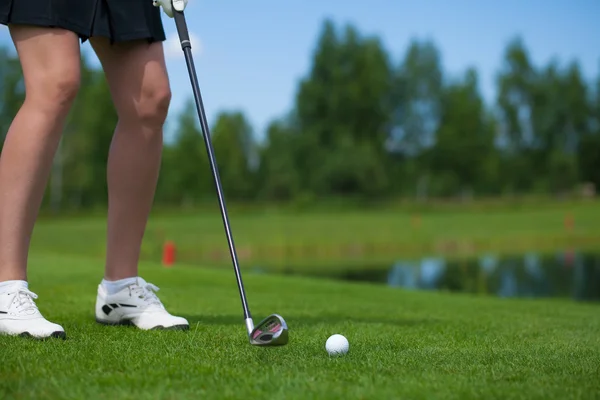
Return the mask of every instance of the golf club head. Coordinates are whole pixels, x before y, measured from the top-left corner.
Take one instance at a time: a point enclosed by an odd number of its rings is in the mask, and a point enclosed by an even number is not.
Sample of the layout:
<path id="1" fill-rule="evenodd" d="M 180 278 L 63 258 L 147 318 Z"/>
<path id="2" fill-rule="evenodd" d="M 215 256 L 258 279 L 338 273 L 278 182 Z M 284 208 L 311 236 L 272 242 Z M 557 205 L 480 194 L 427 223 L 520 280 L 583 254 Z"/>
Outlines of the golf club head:
<path id="1" fill-rule="evenodd" d="M 277 346 L 286 345 L 288 342 L 288 328 L 284 319 L 279 314 L 272 314 L 258 323 L 249 335 L 250 342 L 252 345 L 263 346 Z"/>

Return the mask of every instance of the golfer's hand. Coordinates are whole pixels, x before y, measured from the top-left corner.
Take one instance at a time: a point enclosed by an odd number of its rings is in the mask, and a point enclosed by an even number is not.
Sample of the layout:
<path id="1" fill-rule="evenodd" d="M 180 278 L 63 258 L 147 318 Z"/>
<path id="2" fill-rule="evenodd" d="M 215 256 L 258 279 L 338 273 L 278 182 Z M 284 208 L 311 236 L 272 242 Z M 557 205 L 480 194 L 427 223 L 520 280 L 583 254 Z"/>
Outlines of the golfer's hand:
<path id="1" fill-rule="evenodd" d="M 184 11 L 185 7 L 187 6 L 188 0 L 173 0 L 173 8 L 171 4 L 171 0 L 153 0 L 153 5 L 156 7 L 162 7 L 163 11 L 171 18 L 174 16 L 173 9 L 180 12 Z"/>

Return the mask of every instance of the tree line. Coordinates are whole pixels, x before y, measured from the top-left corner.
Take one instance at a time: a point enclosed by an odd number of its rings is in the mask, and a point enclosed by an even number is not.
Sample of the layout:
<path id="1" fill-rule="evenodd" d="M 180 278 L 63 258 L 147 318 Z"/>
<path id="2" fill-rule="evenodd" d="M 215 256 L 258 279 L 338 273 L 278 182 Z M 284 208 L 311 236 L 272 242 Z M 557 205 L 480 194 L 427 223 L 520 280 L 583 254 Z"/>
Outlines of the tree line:
<path id="1" fill-rule="evenodd" d="M 450 76 L 442 68 L 440 51 L 432 41 L 412 40 L 398 63 L 377 36 L 362 35 L 354 25 L 336 26 L 330 19 L 324 22 L 314 50 L 310 69 L 298 85 L 292 109 L 285 116 L 272 120 L 261 140 L 241 110 L 223 110 L 210 129 L 226 197 L 237 202 L 285 202 L 348 196 L 359 199 L 481 197 L 532 194 L 553 195 L 571 193 L 583 184 L 600 185 L 600 75 L 595 82 L 587 82 L 576 59 L 564 64 L 554 60 L 543 66 L 534 65 L 523 40 L 516 38 L 506 45 L 496 81 L 496 97 L 490 105 L 481 96 L 476 68 L 468 68 L 459 76 Z M 117 120 L 103 72 L 91 67 L 85 56 L 82 60 L 82 87 L 71 112 L 55 162 L 44 206 L 58 209 L 103 207 L 106 203 L 106 162 L 112 133 Z M 161 175 L 155 202 L 169 206 L 192 205 L 214 197 L 214 186 L 192 98 L 177 117 L 174 140 L 165 143 Z M 25 96 L 19 61 L 6 49 L 0 49 L 0 132 L 3 136 Z"/>

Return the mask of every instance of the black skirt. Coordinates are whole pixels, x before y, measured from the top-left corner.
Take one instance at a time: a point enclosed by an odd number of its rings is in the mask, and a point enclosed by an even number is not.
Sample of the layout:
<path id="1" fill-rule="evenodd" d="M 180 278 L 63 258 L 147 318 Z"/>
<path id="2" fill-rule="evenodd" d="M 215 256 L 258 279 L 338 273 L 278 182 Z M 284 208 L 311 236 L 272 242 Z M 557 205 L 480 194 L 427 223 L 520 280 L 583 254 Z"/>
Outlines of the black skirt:
<path id="1" fill-rule="evenodd" d="M 161 18 L 161 8 L 153 6 L 152 0 L 0 0 L 0 25 L 20 24 L 60 28 L 74 32 L 84 41 L 91 37 L 105 37 L 110 39 L 112 43 L 141 39 L 145 39 L 150 42 L 166 40 Z"/>

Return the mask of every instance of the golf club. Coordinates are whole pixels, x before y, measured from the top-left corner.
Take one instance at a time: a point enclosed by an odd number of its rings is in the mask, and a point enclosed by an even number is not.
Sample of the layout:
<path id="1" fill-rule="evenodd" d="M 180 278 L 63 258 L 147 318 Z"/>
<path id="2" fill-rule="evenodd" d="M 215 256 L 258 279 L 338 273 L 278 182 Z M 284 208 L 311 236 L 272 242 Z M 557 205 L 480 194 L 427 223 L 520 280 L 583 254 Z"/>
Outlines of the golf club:
<path id="1" fill-rule="evenodd" d="M 191 50 L 191 43 L 184 13 L 176 10 L 173 6 L 174 19 L 186 61 L 202 132 L 219 201 L 220 209 L 235 273 L 243 309 L 246 326 L 250 343 L 259 346 L 280 346 L 288 343 L 288 328 L 284 319 L 278 314 L 270 315 L 255 326 L 249 309 L 243 284 L 236 251 L 222 189 L 210 133 L 207 121 Z"/>

